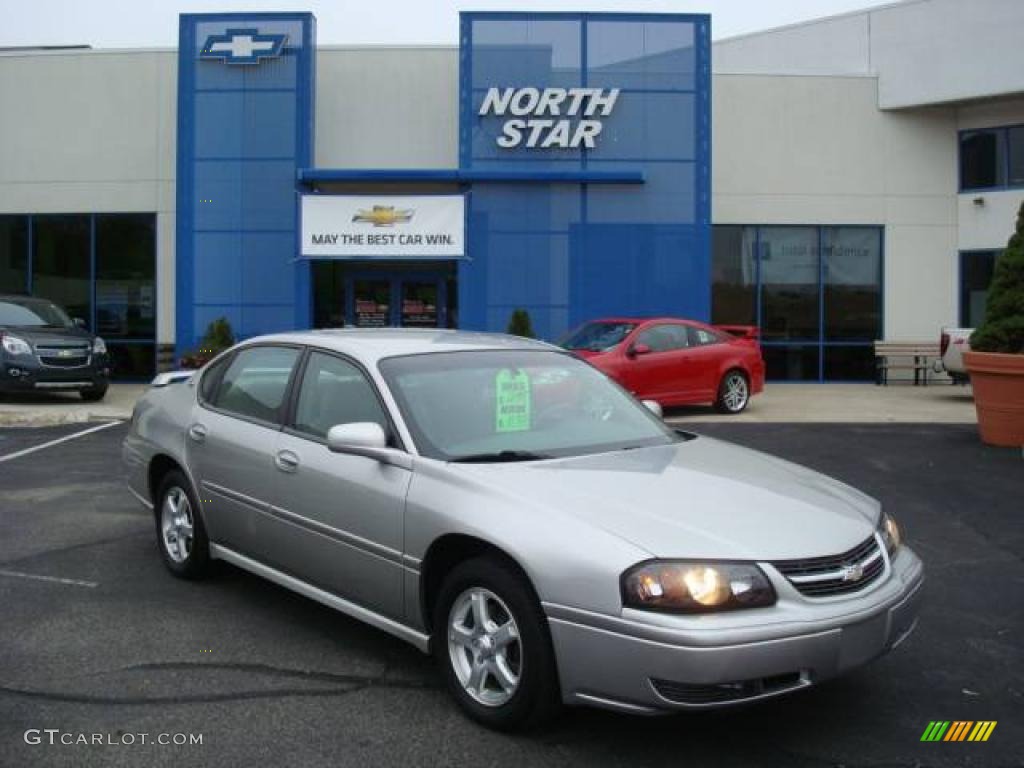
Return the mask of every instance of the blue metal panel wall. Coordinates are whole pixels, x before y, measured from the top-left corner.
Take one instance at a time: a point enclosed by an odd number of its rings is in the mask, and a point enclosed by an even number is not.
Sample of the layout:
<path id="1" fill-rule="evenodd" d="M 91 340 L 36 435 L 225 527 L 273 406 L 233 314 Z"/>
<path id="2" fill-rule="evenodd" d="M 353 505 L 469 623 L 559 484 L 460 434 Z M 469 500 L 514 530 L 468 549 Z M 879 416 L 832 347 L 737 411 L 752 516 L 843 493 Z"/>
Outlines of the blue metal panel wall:
<path id="1" fill-rule="evenodd" d="M 226 316 L 240 337 L 310 325 L 309 262 L 296 261 L 297 225 L 296 169 L 311 165 L 313 143 L 315 40 L 315 18 L 309 13 L 246 13 L 242 14 L 185 14 L 180 17 L 178 86 L 176 342 L 178 353 L 196 346 L 211 319 Z M 222 35 L 233 29 L 256 29 L 260 35 L 287 35 L 281 55 L 243 65 L 199 57 L 200 50 L 211 35 Z"/>
<path id="2" fill-rule="evenodd" d="M 645 182 L 639 185 L 474 183 L 469 206 L 469 260 L 459 266 L 460 326 L 503 331 L 513 308 L 527 308 L 539 335 L 552 339 L 579 322 L 602 315 L 680 315 L 706 320 L 710 318 L 710 17 L 702 15 L 539 13 L 463 13 L 460 20 L 460 168 L 464 171 L 641 171 Z M 504 149 L 494 143 L 505 118 L 477 115 L 488 87 L 620 87 L 620 96 L 593 149 Z"/>

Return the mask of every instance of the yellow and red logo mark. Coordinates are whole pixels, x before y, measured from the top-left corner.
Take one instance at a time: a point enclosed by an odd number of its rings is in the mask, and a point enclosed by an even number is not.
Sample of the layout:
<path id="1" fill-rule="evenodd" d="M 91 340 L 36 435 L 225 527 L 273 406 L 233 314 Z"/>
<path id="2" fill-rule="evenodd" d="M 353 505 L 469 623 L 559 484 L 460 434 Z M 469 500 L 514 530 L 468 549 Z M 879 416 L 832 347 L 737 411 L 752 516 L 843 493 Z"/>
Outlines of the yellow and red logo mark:
<path id="1" fill-rule="evenodd" d="M 998 721 L 930 721 L 921 737 L 920 741 L 954 741 L 959 742 L 966 741 L 979 742 L 988 740 Z"/>
<path id="2" fill-rule="evenodd" d="M 404 223 L 410 221 L 415 213 L 414 209 L 397 209 L 393 206 L 374 205 L 370 210 L 361 209 L 353 216 L 352 222 L 370 223 L 375 227 L 390 227 L 398 223 Z"/>

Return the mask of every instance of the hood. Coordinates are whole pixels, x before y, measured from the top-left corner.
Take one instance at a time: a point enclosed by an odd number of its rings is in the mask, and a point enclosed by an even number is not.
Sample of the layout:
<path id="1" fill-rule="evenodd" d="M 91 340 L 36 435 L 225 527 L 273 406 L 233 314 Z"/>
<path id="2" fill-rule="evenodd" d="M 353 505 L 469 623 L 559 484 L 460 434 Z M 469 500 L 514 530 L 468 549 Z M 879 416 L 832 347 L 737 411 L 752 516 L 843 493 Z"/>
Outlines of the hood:
<path id="1" fill-rule="evenodd" d="M 873 533 L 880 513 L 879 502 L 842 483 L 795 464 L 710 438 L 700 437 L 683 443 L 543 462 L 487 464 L 449 464 L 451 470 L 554 514 L 570 515 L 615 535 L 649 552 L 652 557 L 775 560 L 834 555 L 851 549 Z"/>
<path id="2" fill-rule="evenodd" d="M 93 336 L 89 331 L 78 327 L 60 328 L 28 327 L 10 327 L 4 328 L 4 332 L 23 339 L 30 343 L 33 347 L 37 344 L 62 344 L 77 345 L 83 342 L 90 342 Z"/>

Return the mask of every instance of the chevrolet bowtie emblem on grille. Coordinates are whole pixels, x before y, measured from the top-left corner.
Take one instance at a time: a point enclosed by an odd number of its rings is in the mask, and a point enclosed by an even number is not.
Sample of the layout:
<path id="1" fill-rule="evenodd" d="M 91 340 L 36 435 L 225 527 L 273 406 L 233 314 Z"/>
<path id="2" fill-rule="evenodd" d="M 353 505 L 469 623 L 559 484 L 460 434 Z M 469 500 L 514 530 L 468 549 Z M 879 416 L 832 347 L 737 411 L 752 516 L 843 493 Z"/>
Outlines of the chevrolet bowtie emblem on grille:
<path id="1" fill-rule="evenodd" d="M 863 576 L 863 568 L 860 564 L 844 565 L 841 570 L 841 582 L 855 582 L 860 580 Z"/>
<path id="2" fill-rule="evenodd" d="M 255 29 L 229 29 L 222 35 L 209 35 L 199 54 L 199 59 L 218 59 L 230 64 L 254 64 L 265 58 L 273 58 L 280 55 L 287 38 L 286 34 L 261 34 Z"/>
<path id="3" fill-rule="evenodd" d="M 62 349 L 58 351 L 57 356 L 63 358 L 67 358 L 72 357 L 76 355 L 76 350 L 70 349 Z"/>
<path id="4" fill-rule="evenodd" d="M 390 227 L 396 224 L 410 221 L 415 213 L 414 209 L 397 209 L 393 206 L 381 206 L 375 205 L 369 210 L 361 209 L 352 218 L 353 222 L 371 223 L 375 227 Z"/>

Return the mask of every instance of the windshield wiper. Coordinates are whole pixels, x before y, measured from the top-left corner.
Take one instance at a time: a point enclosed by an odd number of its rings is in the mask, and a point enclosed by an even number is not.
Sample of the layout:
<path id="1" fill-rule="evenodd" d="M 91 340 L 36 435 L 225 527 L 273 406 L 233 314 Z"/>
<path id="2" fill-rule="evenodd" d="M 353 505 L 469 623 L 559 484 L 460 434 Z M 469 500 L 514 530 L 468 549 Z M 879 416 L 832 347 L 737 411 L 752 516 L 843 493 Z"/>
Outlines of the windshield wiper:
<path id="1" fill-rule="evenodd" d="M 515 450 L 505 450 L 498 452 L 472 454 L 453 457 L 448 461 L 459 463 L 488 463 L 511 462 L 540 460 L 554 458 L 553 456 L 546 454 Z"/>

